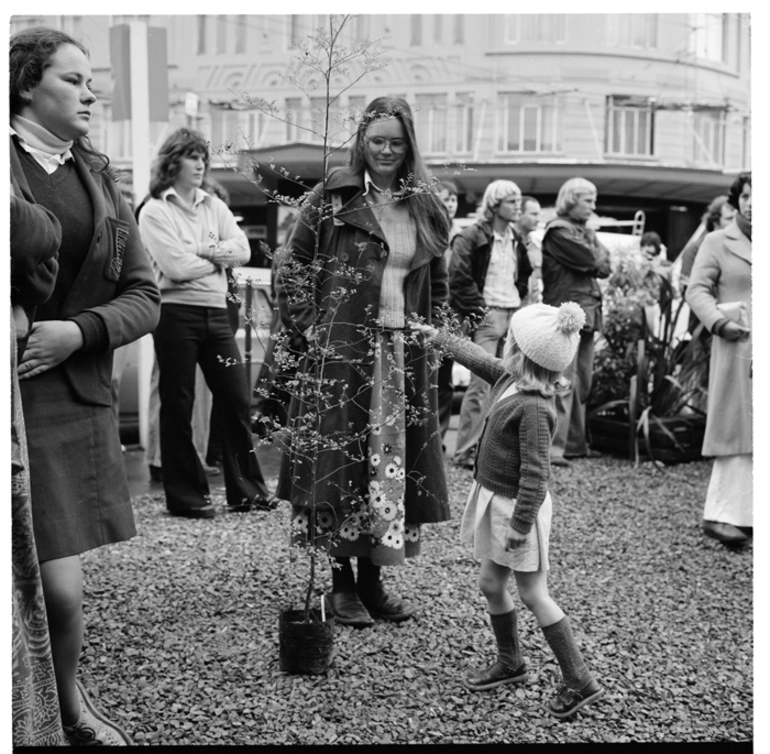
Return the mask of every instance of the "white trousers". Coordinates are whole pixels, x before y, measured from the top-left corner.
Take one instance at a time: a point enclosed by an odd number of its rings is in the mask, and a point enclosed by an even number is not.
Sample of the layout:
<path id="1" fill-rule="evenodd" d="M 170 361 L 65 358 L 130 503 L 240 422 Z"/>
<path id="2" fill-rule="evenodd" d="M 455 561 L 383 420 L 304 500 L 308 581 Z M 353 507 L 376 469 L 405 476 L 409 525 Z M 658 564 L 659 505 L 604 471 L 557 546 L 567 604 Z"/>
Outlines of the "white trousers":
<path id="1" fill-rule="evenodd" d="M 740 455 L 720 456 L 715 458 L 708 488 L 703 516 L 704 520 L 726 523 L 741 527 L 753 527 L 753 496 L 752 492 L 753 470 L 753 456 L 749 454 L 738 454 Z"/>

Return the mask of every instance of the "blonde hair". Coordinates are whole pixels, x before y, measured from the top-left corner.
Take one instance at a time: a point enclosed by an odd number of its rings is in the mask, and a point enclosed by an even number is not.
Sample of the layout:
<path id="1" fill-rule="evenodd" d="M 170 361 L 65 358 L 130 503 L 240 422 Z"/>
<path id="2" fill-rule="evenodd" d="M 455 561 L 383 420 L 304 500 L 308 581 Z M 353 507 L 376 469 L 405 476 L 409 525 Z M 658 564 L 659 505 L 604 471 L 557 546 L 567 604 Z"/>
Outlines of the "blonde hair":
<path id="1" fill-rule="evenodd" d="M 598 194 L 596 186 L 588 180 L 581 177 L 576 177 L 568 180 L 562 185 L 559 191 L 555 205 L 555 211 L 558 216 L 567 216 L 576 205 L 578 196 L 588 194 Z"/>
<path id="2" fill-rule="evenodd" d="M 562 372 L 550 370 L 536 363 L 521 351 L 515 339 L 511 328 L 509 328 L 502 356 L 503 364 L 506 371 L 514 376 L 516 387 L 522 392 L 536 392 L 546 398 L 550 397 L 569 388 L 570 383 L 562 376 Z"/>
<path id="3" fill-rule="evenodd" d="M 514 195 L 521 194 L 518 187 L 513 181 L 500 179 L 492 182 L 486 187 L 482 201 L 482 213 L 485 220 L 491 221 L 495 213 L 501 202 Z"/>

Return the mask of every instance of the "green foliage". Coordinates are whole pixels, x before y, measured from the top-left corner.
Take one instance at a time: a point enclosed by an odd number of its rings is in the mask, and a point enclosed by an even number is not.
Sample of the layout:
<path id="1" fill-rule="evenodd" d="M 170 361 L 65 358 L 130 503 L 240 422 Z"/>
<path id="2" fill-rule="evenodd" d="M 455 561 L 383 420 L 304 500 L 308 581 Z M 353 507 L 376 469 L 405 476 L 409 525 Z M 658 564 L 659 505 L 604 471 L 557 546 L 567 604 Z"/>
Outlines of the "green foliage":
<path id="1" fill-rule="evenodd" d="M 613 272 L 608 280 L 604 296 L 604 332 L 598 341 L 595 357 L 591 407 L 598 411 L 611 401 L 634 402 L 631 413 L 639 417 L 644 411 L 651 416 L 671 416 L 686 412 L 702 412 L 708 377 L 708 353 L 698 331 L 692 338 L 679 324 L 684 306 L 683 300 L 675 300 L 674 293 L 666 268 L 631 253 L 613 260 Z M 637 380 L 635 395 L 631 391 L 633 377 Z"/>

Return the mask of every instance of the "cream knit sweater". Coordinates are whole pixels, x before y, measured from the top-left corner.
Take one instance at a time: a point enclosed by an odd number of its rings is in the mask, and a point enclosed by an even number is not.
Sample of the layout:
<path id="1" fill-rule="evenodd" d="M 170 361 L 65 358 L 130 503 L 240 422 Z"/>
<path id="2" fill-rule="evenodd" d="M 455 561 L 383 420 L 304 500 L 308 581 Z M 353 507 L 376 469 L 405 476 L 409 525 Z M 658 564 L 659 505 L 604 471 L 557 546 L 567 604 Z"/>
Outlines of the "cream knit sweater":
<path id="1" fill-rule="evenodd" d="M 389 253 L 383 276 L 380 297 L 380 320 L 385 328 L 403 328 L 405 324 L 405 310 L 404 285 L 416 248 L 416 226 L 410 215 L 405 201 L 398 201 L 380 194 L 373 188 L 369 193 L 373 212 L 384 234 L 389 246 Z"/>

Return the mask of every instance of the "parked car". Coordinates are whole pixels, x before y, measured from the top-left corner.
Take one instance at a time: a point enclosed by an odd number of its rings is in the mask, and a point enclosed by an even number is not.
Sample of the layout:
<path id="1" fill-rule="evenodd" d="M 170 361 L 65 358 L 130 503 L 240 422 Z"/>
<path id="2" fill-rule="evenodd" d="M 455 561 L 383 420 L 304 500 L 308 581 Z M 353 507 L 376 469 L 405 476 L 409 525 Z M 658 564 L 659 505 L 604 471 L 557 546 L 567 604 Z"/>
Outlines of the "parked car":
<path id="1" fill-rule="evenodd" d="M 252 389 L 260 370 L 269 336 L 273 307 L 271 292 L 271 269 L 244 267 L 236 269 L 236 278 L 239 283 L 241 294 L 240 320 L 236 338 L 241 353 L 245 358 L 247 354 L 247 339 L 250 349 L 250 380 Z M 120 394 L 120 429 L 121 442 L 126 445 L 139 443 L 139 415 L 138 382 L 140 350 L 140 340 L 128 345 L 129 359 L 121 381 Z M 252 280 L 252 315 L 251 320 L 254 324 L 248 336 L 244 322 L 246 283 L 247 278 Z M 151 348 L 144 351 L 151 354 Z"/>

